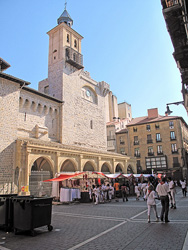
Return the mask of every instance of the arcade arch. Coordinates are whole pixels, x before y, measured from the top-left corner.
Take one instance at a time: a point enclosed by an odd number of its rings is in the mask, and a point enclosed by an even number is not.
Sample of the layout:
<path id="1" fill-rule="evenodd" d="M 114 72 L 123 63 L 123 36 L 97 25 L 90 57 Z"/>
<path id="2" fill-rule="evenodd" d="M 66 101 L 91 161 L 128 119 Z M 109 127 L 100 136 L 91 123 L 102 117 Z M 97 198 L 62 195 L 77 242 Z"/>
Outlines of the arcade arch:
<path id="1" fill-rule="evenodd" d="M 39 157 L 32 163 L 31 168 L 31 173 L 29 177 L 29 186 L 30 194 L 36 196 L 48 195 L 49 197 L 51 194 L 51 187 L 52 187 L 51 183 L 45 183 L 42 181 L 53 178 L 53 172 L 52 167 L 50 162 L 47 158 L 43 157 Z"/>
<path id="2" fill-rule="evenodd" d="M 106 173 L 112 173 L 110 171 L 110 167 L 108 163 L 105 162 L 105 164 L 104 162 L 101 168 L 101 172 Z"/>
<path id="3" fill-rule="evenodd" d="M 115 174 L 116 173 L 122 172 L 120 173 L 124 172 L 122 170 L 122 165 L 118 163 L 116 166 L 115 170 Z"/>
<path id="4" fill-rule="evenodd" d="M 75 172 L 76 171 L 76 167 L 74 162 L 69 159 L 68 159 L 64 161 L 62 165 L 61 164 L 60 172 Z"/>
<path id="5" fill-rule="evenodd" d="M 83 171 L 94 171 L 95 170 L 93 165 L 92 162 L 89 161 L 85 163 L 87 164 L 84 165 Z"/>

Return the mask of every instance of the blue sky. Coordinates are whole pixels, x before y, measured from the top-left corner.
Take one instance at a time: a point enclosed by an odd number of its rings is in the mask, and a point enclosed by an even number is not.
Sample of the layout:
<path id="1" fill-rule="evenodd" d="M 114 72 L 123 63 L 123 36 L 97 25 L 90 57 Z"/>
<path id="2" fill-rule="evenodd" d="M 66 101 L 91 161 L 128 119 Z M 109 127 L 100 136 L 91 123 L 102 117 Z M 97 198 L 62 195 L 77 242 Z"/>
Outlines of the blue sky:
<path id="1" fill-rule="evenodd" d="M 105 81 L 109 83 L 112 91 L 118 98 L 118 103 L 126 101 L 131 104 L 133 117 L 138 117 L 147 115 L 147 109 L 152 108 L 158 108 L 159 114 L 164 115 L 166 108 L 166 103 L 176 102 L 183 100 L 181 92 L 181 81 L 180 74 L 172 55 L 173 48 L 162 13 L 161 0 L 136 0 L 132 1 L 124 0 L 119 0 L 115 1 L 109 0 L 67 0 L 67 10 L 74 21 L 72 28 L 84 37 L 82 41 L 82 52 L 84 59 L 85 70 L 90 72 L 92 78 L 97 81 Z M 34 0 L 30 1 L 24 0 L 0 0 L 0 18 L 1 28 L 0 51 L 0 56 L 12 66 L 5 73 L 9 74 L 27 81 L 31 82 L 30 87 L 37 89 L 39 80 L 47 78 L 48 62 L 48 37 L 47 32 L 57 25 L 57 20 L 64 10 L 64 0 Z M 183 105 L 171 105 L 172 115 L 181 116 L 187 122 L 187 114 Z"/>

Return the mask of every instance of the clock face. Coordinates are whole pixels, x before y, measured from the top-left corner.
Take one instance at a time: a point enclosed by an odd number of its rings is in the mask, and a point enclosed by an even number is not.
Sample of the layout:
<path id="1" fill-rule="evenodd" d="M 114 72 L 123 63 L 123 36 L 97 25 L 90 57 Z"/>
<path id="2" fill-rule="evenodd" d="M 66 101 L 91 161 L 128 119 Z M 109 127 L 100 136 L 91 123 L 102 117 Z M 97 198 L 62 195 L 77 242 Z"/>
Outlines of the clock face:
<path id="1" fill-rule="evenodd" d="M 91 93 L 88 89 L 86 92 L 86 96 L 89 97 L 91 96 Z"/>

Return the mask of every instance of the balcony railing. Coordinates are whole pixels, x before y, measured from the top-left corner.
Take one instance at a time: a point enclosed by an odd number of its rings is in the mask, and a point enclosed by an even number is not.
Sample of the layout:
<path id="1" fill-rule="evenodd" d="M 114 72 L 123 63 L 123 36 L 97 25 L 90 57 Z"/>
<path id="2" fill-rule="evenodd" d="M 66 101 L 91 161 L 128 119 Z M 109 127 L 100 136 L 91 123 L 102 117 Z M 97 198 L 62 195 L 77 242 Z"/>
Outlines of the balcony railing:
<path id="1" fill-rule="evenodd" d="M 69 47 L 66 47 L 65 51 L 66 55 L 66 62 L 70 64 L 78 69 L 82 69 L 83 67 L 83 55 L 78 52 L 75 50 Z"/>
<path id="2" fill-rule="evenodd" d="M 163 155 L 163 153 L 164 152 L 161 151 L 157 152 L 157 155 Z"/>
<path id="3" fill-rule="evenodd" d="M 158 138 L 157 140 L 156 138 L 156 142 L 162 142 L 162 138 Z"/>
<path id="4" fill-rule="evenodd" d="M 172 141 L 176 140 L 176 137 L 170 137 L 171 142 Z"/>
<path id="5" fill-rule="evenodd" d="M 172 154 L 178 154 L 178 150 L 172 150 Z"/>
<path id="6" fill-rule="evenodd" d="M 154 154 L 154 152 L 148 152 L 148 156 L 153 156 Z"/>
<path id="7" fill-rule="evenodd" d="M 125 141 L 120 141 L 121 146 L 122 145 L 125 145 Z"/>
<path id="8" fill-rule="evenodd" d="M 147 144 L 152 143 L 153 143 L 153 140 L 152 139 L 148 139 L 147 142 Z"/>
<path id="9" fill-rule="evenodd" d="M 135 153 L 134 156 L 136 157 L 140 157 L 140 153 Z"/>
<path id="10" fill-rule="evenodd" d="M 111 136 L 107 136 L 107 141 L 114 140 L 115 140 L 115 135 Z"/>
<path id="11" fill-rule="evenodd" d="M 134 145 L 139 145 L 139 141 L 134 141 Z"/>
<path id="12" fill-rule="evenodd" d="M 180 167 L 180 163 L 173 163 L 173 168 L 179 168 Z"/>

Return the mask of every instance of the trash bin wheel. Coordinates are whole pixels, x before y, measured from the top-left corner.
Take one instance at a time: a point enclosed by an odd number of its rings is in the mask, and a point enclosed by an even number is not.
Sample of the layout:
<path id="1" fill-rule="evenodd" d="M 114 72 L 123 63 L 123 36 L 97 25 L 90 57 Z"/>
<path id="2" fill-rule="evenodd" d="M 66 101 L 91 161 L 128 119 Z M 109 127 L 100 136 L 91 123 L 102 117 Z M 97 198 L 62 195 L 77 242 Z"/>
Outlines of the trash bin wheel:
<path id="1" fill-rule="evenodd" d="M 51 231 L 53 230 L 53 226 L 52 225 L 48 225 L 48 230 Z"/>
<path id="2" fill-rule="evenodd" d="M 14 228 L 14 234 L 17 235 L 18 233 L 18 232 L 17 228 Z"/>
<path id="3" fill-rule="evenodd" d="M 31 236 L 33 237 L 37 235 L 36 231 L 35 230 L 31 230 Z"/>

